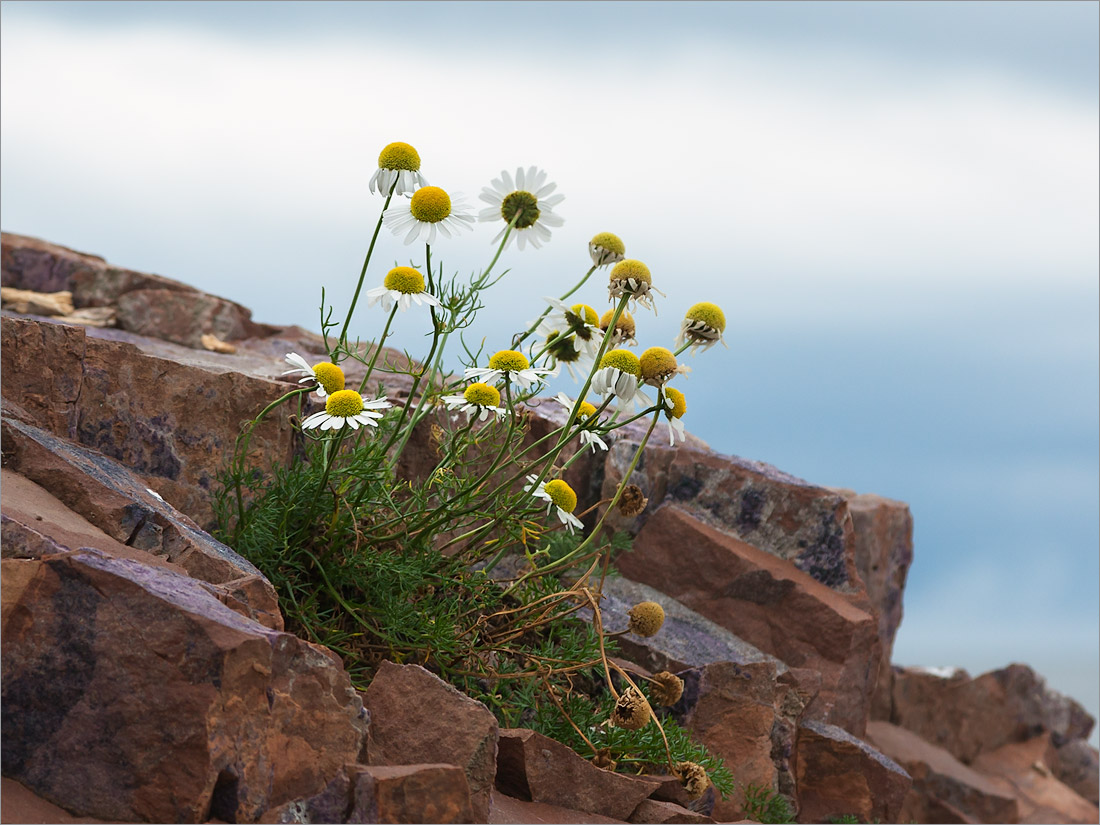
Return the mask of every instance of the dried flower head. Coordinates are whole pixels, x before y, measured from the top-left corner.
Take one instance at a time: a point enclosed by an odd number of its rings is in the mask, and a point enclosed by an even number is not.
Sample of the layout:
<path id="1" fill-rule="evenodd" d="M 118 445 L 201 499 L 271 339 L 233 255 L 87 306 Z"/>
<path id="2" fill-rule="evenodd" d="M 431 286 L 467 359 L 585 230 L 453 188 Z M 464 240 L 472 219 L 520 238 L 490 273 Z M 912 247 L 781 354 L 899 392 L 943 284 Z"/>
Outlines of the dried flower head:
<path id="1" fill-rule="evenodd" d="M 706 791 L 710 783 L 709 777 L 702 766 L 693 762 L 680 762 L 674 766 L 673 773 L 681 782 L 690 800 L 699 799 Z"/>
<path id="2" fill-rule="evenodd" d="M 650 712 L 648 704 L 644 696 L 631 686 L 619 698 L 610 716 L 610 721 L 612 725 L 628 730 L 639 730 L 647 724 L 650 718 Z"/>
<path id="3" fill-rule="evenodd" d="M 648 499 L 643 494 L 641 488 L 636 485 L 627 485 L 623 490 L 617 505 L 620 514 L 626 517 L 630 517 L 635 516 L 643 512 L 648 503 Z"/>
<path id="4" fill-rule="evenodd" d="M 609 275 L 609 297 L 613 300 L 625 295 L 630 297 L 631 301 L 656 311 L 652 293 L 664 294 L 653 286 L 651 272 L 643 262 L 635 259 L 624 259 L 615 264 Z"/>
<path id="5" fill-rule="evenodd" d="M 672 352 L 663 347 L 655 346 L 644 351 L 639 359 L 641 380 L 648 384 L 655 386 L 662 386 L 676 375 L 688 372 L 690 368 L 685 365 L 678 365 L 675 357 Z"/>
<path id="6" fill-rule="evenodd" d="M 619 262 L 625 258 L 625 245 L 619 237 L 609 232 L 601 232 L 594 236 L 589 243 L 590 255 L 595 266 L 602 266 Z"/>
<path id="7" fill-rule="evenodd" d="M 592 764 L 599 768 L 611 771 L 614 771 L 618 763 L 611 757 L 609 748 L 599 748 L 591 760 Z"/>
<path id="8" fill-rule="evenodd" d="M 616 321 L 614 331 L 611 337 L 612 346 L 620 346 L 624 344 L 636 347 L 637 343 L 635 336 L 636 330 L 636 323 L 631 313 L 624 310 Z M 600 317 L 599 326 L 605 333 L 614 314 L 614 309 L 609 309 Z"/>
<path id="9" fill-rule="evenodd" d="M 678 346 L 686 342 L 690 342 L 693 355 L 699 349 L 706 350 L 719 341 L 728 348 L 723 336 L 726 325 L 725 316 L 721 308 L 711 302 L 701 302 L 690 307 L 682 321 L 680 333 L 676 340 Z"/>
<path id="10" fill-rule="evenodd" d="M 665 615 L 663 609 L 660 604 L 650 601 L 643 601 L 632 607 L 628 613 L 630 618 L 628 626 L 629 631 L 643 637 L 650 637 L 656 634 L 663 624 Z"/>
<path id="11" fill-rule="evenodd" d="M 651 695 L 658 705 L 668 707 L 677 703 L 682 695 L 684 687 L 684 681 L 668 671 L 663 671 L 654 675 L 651 681 Z"/>

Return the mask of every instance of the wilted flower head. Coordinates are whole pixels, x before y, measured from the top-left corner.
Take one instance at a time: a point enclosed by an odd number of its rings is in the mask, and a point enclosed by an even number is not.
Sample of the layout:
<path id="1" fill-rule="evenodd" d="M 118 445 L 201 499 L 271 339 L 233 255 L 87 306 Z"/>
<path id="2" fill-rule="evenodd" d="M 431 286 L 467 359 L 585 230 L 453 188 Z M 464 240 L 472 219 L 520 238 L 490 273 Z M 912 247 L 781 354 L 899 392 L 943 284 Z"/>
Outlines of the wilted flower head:
<path id="1" fill-rule="evenodd" d="M 610 721 L 612 725 L 629 730 L 638 730 L 645 726 L 650 720 L 650 709 L 643 695 L 631 686 L 620 695 L 610 716 Z"/>
<path id="2" fill-rule="evenodd" d="M 420 156 L 411 145 L 401 142 L 395 142 L 385 146 L 378 157 L 378 168 L 372 176 L 369 182 L 370 191 L 388 195 L 396 182 L 393 194 L 400 195 L 411 192 L 427 184 L 419 171 L 421 163 Z"/>
<path id="3" fill-rule="evenodd" d="M 677 346 L 690 341 L 693 355 L 699 349 L 706 350 L 719 341 L 728 348 L 723 338 L 726 322 L 723 311 L 715 304 L 707 302 L 700 302 L 689 308 L 681 325 L 681 330 L 676 340 Z"/>
<path id="4" fill-rule="evenodd" d="M 678 365 L 675 357 L 671 351 L 662 347 L 651 347 L 643 352 L 639 359 L 640 367 L 640 377 L 645 383 L 658 387 L 662 386 L 673 377 L 678 374 L 683 374 L 691 370 L 685 365 Z"/>
<path id="5" fill-rule="evenodd" d="M 692 762 L 680 762 L 673 767 L 673 774 L 679 778 L 690 800 L 699 799 L 706 791 L 710 781 L 704 768 L 699 764 Z"/>
<path id="6" fill-rule="evenodd" d="M 610 341 L 613 346 L 620 346 L 624 345 L 637 346 L 637 341 L 635 337 L 636 327 L 633 316 L 628 311 L 624 310 L 616 321 L 614 330 L 611 336 Z M 606 333 L 615 310 L 608 310 L 600 317 L 600 329 Z"/>
<path id="7" fill-rule="evenodd" d="M 594 236 L 589 243 L 589 251 L 594 265 L 598 267 L 618 262 L 625 258 L 625 245 L 619 237 L 609 232 L 601 232 Z"/>
<path id="8" fill-rule="evenodd" d="M 654 675 L 651 680 L 651 695 L 658 705 L 668 707 L 677 703 L 682 695 L 684 687 L 684 681 L 677 676 L 667 671 L 663 671 Z"/>
<path id="9" fill-rule="evenodd" d="M 599 748 L 596 752 L 591 761 L 594 766 L 611 771 L 615 770 L 617 763 L 611 756 L 609 748 Z"/>
<path id="10" fill-rule="evenodd" d="M 629 617 L 628 631 L 643 637 L 651 637 L 659 631 L 663 624 L 665 616 L 664 611 L 660 604 L 652 601 L 644 601 L 634 605 L 628 612 Z"/>
<path id="11" fill-rule="evenodd" d="M 623 489 L 618 502 L 617 508 L 622 516 L 629 517 L 633 517 L 643 512 L 648 503 L 648 499 L 644 495 L 640 487 L 632 484 Z"/>
<path id="12" fill-rule="evenodd" d="M 609 276 L 609 296 L 613 300 L 624 295 L 630 296 L 633 302 L 657 311 L 652 299 L 652 292 L 665 295 L 653 286 L 651 273 L 647 266 L 639 260 L 631 259 L 625 259 L 614 265 Z"/>
<path id="13" fill-rule="evenodd" d="M 531 491 L 533 495 L 548 502 L 547 513 L 556 508 L 559 521 L 567 527 L 571 534 L 575 528 L 583 528 L 583 524 L 573 513 L 577 505 L 577 497 L 575 492 L 568 483 L 561 479 L 555 479 L 548 482 L 537 483 L 538 475 L 529 475 L 526 490 Z"/>
<path id="14" fill-rule="evenodd" d="M 664 387 L 664 393 L 665 415 L 668 420 L 670 446 L 674 446 L 677 438 L 682 442 L 686 439 L 684 424 L 681 420 L 686 411 L 686 399 L 682 392 L 672 387 Z"/>

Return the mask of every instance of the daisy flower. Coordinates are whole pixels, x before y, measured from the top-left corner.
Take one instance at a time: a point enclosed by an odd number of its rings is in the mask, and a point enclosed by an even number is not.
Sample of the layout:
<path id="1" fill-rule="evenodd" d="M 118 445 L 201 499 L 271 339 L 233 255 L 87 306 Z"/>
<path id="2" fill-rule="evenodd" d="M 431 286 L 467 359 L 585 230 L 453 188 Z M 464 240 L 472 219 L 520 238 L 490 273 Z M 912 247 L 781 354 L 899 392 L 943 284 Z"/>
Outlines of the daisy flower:
<path id="1" fill-rule="evenodd" d="M 622 261 L 625 257 L 625 245 L 619 237 L 609 232 L 602 232 L 594 236 L 589 243 L 589 251 L 594 265 L 598 267 Z"/>
<path id="2" fill-rule="evenodd" d="M 623 411 L 631 411 L 636 403 L 640 401 L 646 406 L 651 403 L 649 397 L 639 389 L 638 384 L 641 371 L 639 359 L 631 352 L 621 349 L 614 349 L 603 356 L 598 369 L 593 376 L 591 386 L 594 392 L 604 396 L 612 394 L 616 396 Z"/>
<path id="3" fill-rule="evenodd" d="M 418 188 L 426 186 L 427 183 L 419 171 L 421 162 L 418 152 L 410 145 L 402 142 L 396 142 L 385 146 L 378 158 L 378 168 L 370 178 L 369 187 L 371 192 L 390 196 L 392 187 L 394 195 L 401 195 L 412 192 Z"/>
<path id="4" fill-rule="evenodd" d="M 506 350 L 495 353 L 489 360 L 487 368 L 466 368 L 465 377 L 487 382 L 495 383 L 502 378 L 513 381 L 525 390 L 529 388 L 531 384 L 540 382 L 543 376 L 552 373 L 551 369 L 531 368 L 528 359 L 522 353 L 512 350 Z"/>
<path id="5" fill-rule="evenodd" d="M 535 332 L 548 338 L 557 334 L 564 339 L 567 335 L 574 343 L 574 347 L 578 352 L 587 351 L 593 356 L 598 352 L 602 337 L 599 325 L 599 315 L 595 309 L 581 302 L 570 306 L 557 299 L 547 297 L 543 299 L 555 310 L 541 320 Z"/>
<path id="6" fill-rule="evenodd" d="M 286 375 L 300 374 L 299 383 L 316 382 L 315 392 L 318 396 L 324 398 L 330 393 L 345 389 L 345 377 L 341 368 L 335 364 L 328 362 L 323 362 L 311 367 L 305 359 L 296 353 L 287 353 L 284 359 L 294 368 L 281 374 Z"/>
<path id="7" fill-rule="evenodd" d="M 517 168 L 514 181 L 508 171 L 502 171 L 500 178 L 493 179 L 491 186 L 483 188 L 480 199 L 490 205 L 479 213 L 479 220 L 484 221 L 503 219 L 506 224 L 514 223 L 508 242 L 515 236 L 520 251 L 528 241 L 535 248 L 550 240 L 551 234 L 547 226 L 560 227 L 564 222 L 561 217 L 553 213 L 553 208 L 565 199 L 563 195 L 550 195 L 556 187 L 556 183 L 546 183 L 547 173 L 532 166 L 526 169 Z M 492 243 L 497 243 L 506 231 L 506 227 L 492 239 Z"/>
<path id="8" fill-rule="evenodd" d="M 415 268 L 402 266 L 391 269 L 385 278 L 382 286 L 369 290 L 365 293 L 369 307 L 380 301 L 387 312 L 395 302 L 403 313 L 414 303 L 418 305 L 426 304 L 437 307 L 441 306 L 440 301 L 426 291 L 424 277 Z"/>
<path id="9" fill-rule="evenodd" d="M 384 414 L 376 411 L 391 407 L 385 396 L 369 402 L 364 402 L 360 394 L 353 390 L 340 390 L 330 394 L 326 401 L 325 410 L 309 416 L 302 423 L 302 429 L 341 430 L 345 425 L 357 430 L 360 425 L 377 427 L 377 419 L 381 419 Z"/>
<path id="10" fill-rule="evenodd" d="M 651 273 L 647 266 L 640 261 L 633 259 L 625 259 L 617 263 L 612 269 L 609 276 L 609 296 L 613 300 L 624 295 L 629 295 L 633 303 L 641 305 L 653 310 L 656 315 L 656 307 L 651 294 L 655 292 L 664 296 L 663 292 L 653 287 Z"/>
<path id="11" fill-rule="evenodd" d="M 651 347 L 642 353 L 639 360 L 640 372 L 639 376 L 644 383 L 657 387 L 661 387 L 676 375 L 690 372 L 690 368 L 685 365 L 678 365 L 675 357 L 671 351 L 662 347 Z"/>
<path id="12" fill-rule="evenodd" d="M 597 448 L 607 451 L 608 446 L 596 433 L 583 428 L 580 432 L 580 440 L 583 446 L 591 446 L 594 453 Z M 581 401 L 576 421 L 583 424 L 588 422 L 596 412 L 595 406 L 586 401 Z M 559 393 L 555 398 L 567 411 L 571 411 L 575 403 L 564 393 Z"/>
<path id="13" fill-rule="evenodd" d="M 528 483 L 524 488 L 535 496 L 548 502 L 547 515 L 556 507 L 558 520 L 567 527 L 570 533 L 574 533 L 574 528 L 583 528 L 583 524 L 573 513 L 577 504 L 577 497 L 575 492 L 564 480 L 556 479 L 546 482 L 537 483 L 538 475 L 527 475 Z"/>
<path id="14" fill-rule="evenodd" d="M 723 337 L 726 321 L 723 311 L 715 304 L 707 302 L 700 302 L 689 308 L 681 324 L 681 330 L 676 340 L 678 347 L 686 342 L 690 342 L 693 356 L 698 349 L 707 350 L 718 340 L 728 349 Z"/>
<path id="15" fill-rule="evenodd" d="M 670 446 L 674 446 L 678 437 L 680 441 L 686 440 L 685 428 L 681 419 L 686 411 L 686 401 L 683 393 L 673 387 L 665 387 L 664 395 L 665 414 L 668 420 L 668 427 Z"/>
<path id="16" fill-rule="evenodd" d="M 638 346 L 635 336 L 636 327 L 633 315 L 624 309 L 616 321 L 614 330 L 609 341 L 614 346 Z M 601 317 L 599 322 L 601 331 L 606 332 L 615 310 L 608 310 Z"/>
<path id="17" fill-rule="evenodd" d="M 449 238 L 461 229 L 471 229 L 475 220 L 457 193 L 454 202 L 444 189 L 433 186 L 426 186 L 417 190 L 409 200 L 400 202 L 386 210 L 383 216 L 383 223 L 397 235 L 405 234 L 404 244 L 411 244 L 423 235 L 425 244 L 435 243 L 437 233 Z"/>
<path id="18" fill-rule="evenodd" d="M 450 411 L 466 412 L 467 422 L 477 415 L 479 420 L 485 420 L 491 413 L 495 413 L 498 418 L 503 417 L 507 411 L 499 406 L 500 400 L 500 392 L 494 387 L 481 382 L 475 382 L 467 387 L 463 394 L 444 396 L 441 399 Z"/>

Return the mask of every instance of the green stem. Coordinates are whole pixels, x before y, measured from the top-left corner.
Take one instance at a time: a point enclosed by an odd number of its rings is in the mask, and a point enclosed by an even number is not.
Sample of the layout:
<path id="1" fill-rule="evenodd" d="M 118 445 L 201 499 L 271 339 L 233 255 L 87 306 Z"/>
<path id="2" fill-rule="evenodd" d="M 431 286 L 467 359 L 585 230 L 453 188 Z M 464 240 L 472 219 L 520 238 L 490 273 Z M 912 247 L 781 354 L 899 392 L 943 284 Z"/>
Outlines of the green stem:
<path id="1" fill-rule="evenodd" d="M 523 341 L 530 336 L 546 316 L 552 311 L 553 307 L 549 305 L 526 331 L 513 341 L 512 350 L 518 350 Z M 559 298 L 563 302 L 583 286 L 598 266 L 593 265 L 576 285 Z"/>
<path id="2" fill-rule="evenodd" d="M 369 378 L 372 372 L 389 332 L 390 327 L 400 305 L 396 301 L 391 311 L 388 318 L 380 338 L 376 344 L 367 367 L 366 372 L 360 385 L 359 390 L 360 395 L 364 392 Z"/>
<path id="3" fill-rule="evenodd" d="M 385 212 L 389 206 L 398 181 L 395 179 L 380 214 L 366 254 L 356 288 L 338 342 L 339 346 L 347 347 L 346 335 L 353 314 L 365 279 L 365 275 L 382 225 Z"/>

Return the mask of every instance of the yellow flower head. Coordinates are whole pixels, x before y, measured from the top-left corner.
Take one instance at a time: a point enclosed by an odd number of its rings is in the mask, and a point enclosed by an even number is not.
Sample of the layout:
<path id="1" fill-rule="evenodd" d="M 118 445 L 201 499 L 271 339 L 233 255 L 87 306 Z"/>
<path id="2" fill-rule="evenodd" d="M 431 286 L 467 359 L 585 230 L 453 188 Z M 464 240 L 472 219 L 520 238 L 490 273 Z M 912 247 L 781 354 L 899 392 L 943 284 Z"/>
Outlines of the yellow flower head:
<path id="1" fill-rule="evenodd" d="M 715 304 L 708 302 L 701 302 L 693 305 L 685 314 L 685 321 L 704 324 L 720 333 L 724 332 L 726 325 L 726 320 L 723 311 Z"/>
<path id="2" fill-rule="evenodd" d="M 467 387 L 463 394 L 466 401 L 471 404 L 482 407 L 495 407 L 499 406 L 500 400 L 500 392 L 494 387 L 482 382 L 475 382 Z"/>
<path id="3" fill-rule="evenodd" d="M 509 350 L 499 351 L 490 357 L 488 364 L 489 368 L 502 371 L 518 372 L 529 368 L 530 364 L 528 360 L 521 352 Z"/>
<path id="4" fill-rule="evenodd" d="M 424 223 L 438 223 L 448 217 L 451 213 L 452 204 L 450 196 L 442 188 L 434 186 L 426 186 L 417 190 L 411 198 L 410 207 L 411 214 L 415 219 Z"/>
<path id="5" fill-rule="evenodd" d="M 665 387 L 664 392 L 668 400 L 672 401 L 672 406 L 670 410 L 666 405 L 666 413 L 669 418 L 682 418 L 686 411 L 686 400 L 684 394 L 678 390 L 672 387 Z"/>
<path id="6" fill-rule="evenodd" d="M 668 349 L 661 347 L 651 347 L 643 352 L 640 358 L 640 376 L 647 383 L 658 386 L 669 380 L 677 371 L 677 362 L 675 356 Z"/>
<path id="7" fill-rule="evenodd" d="M 421 162 L 419 154 L 411 145 L 401 142 L 395 142 L 387 145 L 381 152 L 378 159 L 379 168 L 392 170 L 419 171 Z"/>
<path id="8" fill-rule="evenodd" d="M 605 354 L 601 360 L 599 366 L 602 369 L 608 367 L 612 367 L 622 372 L 636 376 L 640 376 L 641 372 L 640 362 L 637 356 L 627 350 L 619 349 L 614 349 Z"/>
<path id="9" fill-rule="evenodd" d="M 319 385 L 324 388 L 325 392 L 330 394 L 344 389 L 345 383 L 345 377 L 341 368 L 335 364 L 328 362 L 323 362 L 313 366 L 313 372 Z"/>
<path id="10" fill-rule="evenodd" d="M 400 266 L 390 270 L 385 277 L 384 285 L 387 289 L 394 290 L 406 294 L 418 294 L 425 291 L 425 281 L 422 275 L 413 267 Z"/>
<path id="11" fill-rule="evenodd" d="M 347 418 L 363 412 L 364 408 L 362 397 L 358 392 L 351 390 L 339 390 L 327 396 L 325 408 L 327 413 L 331 416 Z"/>
<path id="12" fill-rule="evenodd" d="M 545 491 L 553 503 L 562 510 L 568 513 L 572 513 L 575 509 L 577 504 L 577 498 L 576 494 L 569 484 L 560 479 L 555 479 L 545 484 Z"/>

